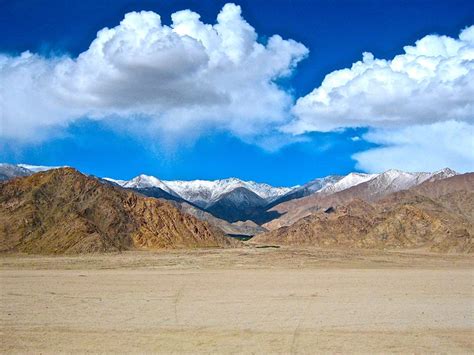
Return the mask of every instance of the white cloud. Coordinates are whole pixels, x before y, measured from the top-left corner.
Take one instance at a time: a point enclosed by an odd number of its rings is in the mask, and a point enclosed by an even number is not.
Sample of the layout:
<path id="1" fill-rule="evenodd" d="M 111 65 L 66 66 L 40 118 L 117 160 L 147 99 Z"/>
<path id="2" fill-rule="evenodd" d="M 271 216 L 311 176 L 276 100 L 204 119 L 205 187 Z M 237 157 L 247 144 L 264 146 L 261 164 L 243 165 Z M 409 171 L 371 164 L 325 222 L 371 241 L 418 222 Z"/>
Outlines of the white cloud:
<path id="1" fill-rule="evenodd" d="M 350 69 L 343 69 L 328 74 L 320 86 L 307 95 L 298 100 L 293 110 L 296 119 L 285 127 L 285 131 L 298 134 L 310 131 L 328 131 L 350 127 L 402 127 L 415 124 L 426 124 L 450 120 L 472 122 L 474 115 L 474 25 L 461 32 L 458 39 L 435 35 L 429 35 L 416 42 L 415 46 L 404 46 L 404 54 L 398 55 L 391 60 L 377 59 L 370 53 L 364 53 L 362 61 L 354 63 Z"/>
<path id="2" fill-rule="evenodd" d="M 160 137 L 160 143 L 173 145 L 184 136 L 189 140 L 217 130 L 236 135 L 246 142 L 259 145 L 269 151 L 278 150 L 282 145 L 309 139 L 303 133 L 315 131 L 325 132 L 354 127 L 369 127 L 369 133 L 360 138 L 380 146 L 354 155 L 359 168 L 372 172 L 392 168 L 411 170 L 433 170 L 447 166 L 463 171 L 474 170 L 473 145 L 474 101 L 474 25 L 462 31 L 457 39 L 433 34 L 422 38 L 413 46 L 404 46 L 404 53 L 389 60 L 377 59 L 370 53 L 364 53 L 362 60 L 348 68 L 329 73 L 320 86 L 294 104 L 292 96 L 276 84 L 277 79 L 291 75 L 298 62 L 308 54 L 308 49 L 300 43 L 274 35 L 265 43 L 260 43 L 254 28 L 243 19 L 239 5 L 226 4 L 218 15 L 216 24 L 204 24 L 197 13 L 187 10 L 173 13 L 170 26 L 162 24 L 159 14 L 144 11 L 128 13 L 117 27 L 100 30 L 88 49 L 77 57 L 45 57 L 29 52 L 16 56 L 0 54 L 0 141 L 30 142 L 48 138 L 78 120 L 85 118 L 103 120 L 111 127 L 148 137 Z"/>
<path id="3" fill-rule="evenodd" d="M 255 29 L 242 18 L 240 6 L 226 4 L 218 15 L 216 25 L 201 23 L 199 14 L 187 10 L 173 13 L 171 26 L 163 25 L 159 14 L 144 11 L 128 13 L 117 27 L 101 29 L 88 49 L 76 58 L 67 57 L 47 58 L 27 52 L 15 57 L 0 54 L 0 93 L 1 115 L 0 138 L 29 141 L 47 137 L 51 132 L 82 118 L 105 119 L 110 123 L 129 124 L 131 119 L 147 123 L 142 127 L 151 132 L 180 135 L 189 130 L 194 134 L 207 128 L 227 131 L 242 137 L 255 135 L 287 122 L 293 98 L 275 83 L 276 79 L 290 75 L 297 63 L 308 54 L 307 48 L 292 40 L 285 40 L 277 35 L 270 37 L 266 44 L 258 43 Z"/>
<path id="4" fill-rule="evenodd" d="M 394 168 L 409 171 L 435 171 L 447 167 L 454 169 L 460 172 L 474 171 L 474 125 L 465 122 L 448 121 L 435 123 L 428 125 L 418 125 L 394 129 L 376 129 L 366 134 L 363 138 L 370 142 L 382 145 L 382 147 L 374 148 L 354 155 L 353 157 L 357 162 L 357 167 L 367 172 L 379 172 Z"/>
<path id="5" fill-rule="evenodd" d="M 463 171 L 474 171 L 474 25 L 460 32 L 459 39 L 436 35 L 429 35 L 417 41 L 415 45 L 404 47 L 405 54 L 398 55 L 391 60 L 375 59 L 371 53 L 364 53 L 362 61 L 354 63 L 350 69 L 343 69 L 328 74 L 320 86 L 304 97 L 300 98 L 293 109 L 295 119 L 284 127 L 282 131 L 297 134 L 313 131 L 332 131 L 352 127 L 369 127 L 369 133 L 362 138 L 380 146 L 353 156 L 359 168 L 369 172 L 377 172 L 392 168 L 415 171 L 430 171 L 445 167 L 449 167 Z"/>

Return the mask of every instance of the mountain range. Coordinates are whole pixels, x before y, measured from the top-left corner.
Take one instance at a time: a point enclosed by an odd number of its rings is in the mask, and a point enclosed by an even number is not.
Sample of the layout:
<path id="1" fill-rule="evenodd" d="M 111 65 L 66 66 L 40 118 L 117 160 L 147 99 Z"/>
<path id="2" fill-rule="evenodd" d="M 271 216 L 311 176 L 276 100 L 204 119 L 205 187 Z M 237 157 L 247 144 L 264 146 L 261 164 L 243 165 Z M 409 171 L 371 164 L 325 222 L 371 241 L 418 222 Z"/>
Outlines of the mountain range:
<path id="1" fill-rule="evenodd" d="M 431 173 L 424 172 L 416 173 L 410 173 L 392 169 L 380 174 L 356 174 L 352 173 L 335 183 L 302 198 L 290 200 L 272 207 L 269 211 L 277 213 L 281 216 L 263 225 L 266 228 L 272 230 L 283 226 L 287 226 L 292 224 L 298 220 L 318 210 L 336 206 L 350 201 L 356 198 L 366 201 L 375 201 L 391 193 L 408 189 L 418 185 L 426 181 L 434 181 L 456 176 L 458 173 L 448 168 Z"/>
<path id="2" fill-rule="evenodd" d="M 141 198 L 151 198 L 165 200 L 184 214 L 208 223 L 225 234 L 235 236 L 256 236 L 253 241 L 269 242 L 274 239 L 283 243 L 296 237 L 286 238 L 283 233 L 286 229 L 291 236 L 303 235 L 298 241 L 307 240 L 309 244 L 316 242 L 310 236 L 315 233 L 319 236 L 324 235 L 319 228 L 311 229 L 305 224 L 314 225 L 316 220 L 323 221 L 324 230 L 335 231 L 330 223 L 334 220 L 344 220 L 349 212 L 350 219 L 360 213 L 366 213 L 367 221 L 387 221 L 390 216 L 400 216 L 407 213 L 406 206 L 419 207 L 414 201 L 422 201 L 422 206 L 432 205 L 425 214 L 431 215 L 435 205 L 450 216 L 443 219 L 446 223 L 444 231 L 460 231 L 452 226 L 466 224 L 467 235 L 471 236 L 472 210 L 467 204 L 472 203 L 470 194 L 474 190 L 473 181 L 447 168 L 434 172 L 405 172 L 392 169 L 379 174 L 351 173 L 345 176 L 335 175 L 315 179 L 301 186 L 289 187 L 276 187 L 266 184 L 232 178 L 219 180 L 169 181 L 146 175 L 140 175 L 130 180 L 89 177 L 114 190 L 135 194 Z M 48 167 L 41 166 L 0 164 L 0 179 L 14 182 L 16 177 L 24 178 L 30 175 L 36 175 L 36 171 L 48 172 Z M 366 225 L 358 231 L 352 231 L 355 236 L 371 229 Z M 355 246 L 371 245 L 369 241 L 363 242 L 361 238 Z M 452 211 L 446 212 L 447 206 L 457 211 L 454 218 Z M 432 245 L 433 250 L 452 250 Z M 351 231 L 341 228 L 338 233 L 342 235 Z M 61 171 L 68 168 L 56 168 L 50 171 Z M 455 250 L 465 250 L 465 247 L 457 246 Z M 453 190 L 453 186 L 462 186 L 462 189 Z M 392 196 L 399 196 L 401 200 L 397 200 Z M 420 199 L 419 195 L 431 201 Z M 386 201 L 391 201 L 389 209 Z M 342 224 L 345 228 L 351 224 Z M 462 185 L 459 181 L 466 181 Z"/>
<path id="3" fill-rule="evenodd" d="M 141 189 L 154 187 L 159 188 L 171 195 L 179 197 L 203 208 L 207 208 L 219 200 L 224 195 L 228 194 L 238 188 L 250 191 L 266 203 L 270 202 L 292 190 L 292 188 L 284 187 L 274 187 L 264 183 L 258 183 L 251 181 L 245 181 L 235 178 L 231 178 L 211 181 L 205 180 L 200 180 L 184 181 L 180 180 L 172 181 L 161 180 L 155 177 L 142 174 L 130 180 L 119 180 L 108 178 L 103 178 L 126 188 Z"/>
<path id="4" fill-rule="evenodd" d="M 195 180 L 189 181 L 177 180 L 173 181 L 160 179 L 156 177 L 142 174 L 128 180 L 121 180 L 104 177 L 103 180 L 121 187 L 133 190 L 147 196 L 188 204 L 211 214 L 215 217 L 231 223 L 250 220 L 269 229 L 290 224 L 312 212 L 321 204 L 326 206 L 330 202 L 334 204 L 336 198 L 344 201 L 348 198 L 356 197 L 373 200 L 389 193 L 407 189 L 430 179 L 439 179 L 457 175 L 455 171 L 447 168 L 433 173 L 424 172 L 412 173 L 395 170 L 390 170 L 380 174 L 349 173 L 347 176 L 333 175 L 315 179 L 301 186 L 289 187 L 274 187 L 268 184 L 231 178 L 211 181 L 205 180 Z M 37 166 L 25 164 L 0 164 L 0 179 L 4 180 L 17 176 L 24 176 L 56 167 Z"/>
<path id="5" fill-rule="evenodd" d="M 375 182 L 360 187 L 353 195 L 360 193 L 360 197 L 344 198 L 329 200 L 320 199 L 318 205 L 324 207 L 310 213 L 306 216 L 284 226 L 258 235 L 252 239 L 253 243 L 261 244 L 294 245 L 307 245 L 325 247 L 396 249 L 417 249 L 440 252 L 473 253 L 474 247 L 474 172 L 440 179 L 440 175 L 423 178 L 424 182 L 411 188 L 389 193 L 382 198 L 376 199 L 381 194 L 373 187 L 378 186 Z M 388 176 L 381 176 L 378 183 Z M 393 189 L 399 188 L 395 182 Z M 389 185 L 384 184 L 384 189 Z M 413 183 L 413 177 L 409 179 Z"/>

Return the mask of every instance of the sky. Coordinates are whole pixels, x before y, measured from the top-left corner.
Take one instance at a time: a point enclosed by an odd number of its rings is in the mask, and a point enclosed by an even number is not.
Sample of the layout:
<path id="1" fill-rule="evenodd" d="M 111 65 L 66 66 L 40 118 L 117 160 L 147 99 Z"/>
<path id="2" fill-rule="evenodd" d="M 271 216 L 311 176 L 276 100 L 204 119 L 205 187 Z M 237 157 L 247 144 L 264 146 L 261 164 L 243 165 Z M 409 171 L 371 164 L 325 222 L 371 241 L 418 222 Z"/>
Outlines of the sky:
<path id="1" fill-rule="evenodd" d="M 0 1 L 0 161 L 41 165 L 69 165 L 89 174 L 125 179 L 144 173 L 167 179 L 217 179 L 231 176 L 289 187 L 329 174 L 346 174 L 352 171 L 378 172 L 393 168 L 410 171 L 434 171 L 448 166 L 463 173 L 474 169 L 474 2 L 457 0 L 349 1 L 260 0 L 227 2 L 214 0 L 178 1 L 152 0 Z"/>

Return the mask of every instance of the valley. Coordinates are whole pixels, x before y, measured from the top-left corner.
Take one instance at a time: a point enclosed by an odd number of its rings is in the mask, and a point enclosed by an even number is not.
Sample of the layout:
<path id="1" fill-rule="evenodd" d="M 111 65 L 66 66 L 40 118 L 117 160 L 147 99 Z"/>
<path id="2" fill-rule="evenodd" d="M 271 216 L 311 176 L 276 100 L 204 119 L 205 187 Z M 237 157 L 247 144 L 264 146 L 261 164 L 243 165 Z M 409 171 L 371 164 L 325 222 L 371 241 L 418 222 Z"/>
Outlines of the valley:
<path id="1" fill-rule="evenodd" d="M 131 0 L 31 1 L 0 1 L 0 99 L 0 354 L 474 354 L 474 16 L 474 1 L 402 1 L 332 0 L 238 1 L 192 0 L 168 1 Z"/>
<path id="2" fill-rule="evenodd" d="M 472 258 L 468 256 L 413 252 L 400 252 L 282 247 L 277 249 L 247 246 L 242 248 L 186 250 L 154 252 L 130 252 L 74 256 L 32 256 L 4 253 L 0 258 L 1 303 L 0 308 L 0 352 L 5 353 L 34 351 L 46 353 L 69 352 L 253 353 L 359 352 L 368 353 L 444 352 L 469 353 L 474 347 L 472 336 L 474 320 L 472 305 Z"/>
<path id="3" fill-rule="evenodd" d="M 448 170 L 417 174 L 391 171 L 377 175 L 351 174 L 345 177 L 328 177 L 267 199 L 242 186 L 233 187 L 204 208 L 201 200 L 188 201 L 175 191 L 156 186 L 124 187 L 117 183 L 87 175 L 67 167 L 34 172 L 7 167 L 0 190 L 0 353 L 18 353 L 34 351 L 42 353 L 76 352 L 243 353 L 308 353 L 312 352 L 403 353 L 471 353 L 474 348 L 473 276 L 474 173 L 458 174 Z M 269 222 L 238 219 L 245 212 L 254 219 L 261 213 L 275 213 Z"/>

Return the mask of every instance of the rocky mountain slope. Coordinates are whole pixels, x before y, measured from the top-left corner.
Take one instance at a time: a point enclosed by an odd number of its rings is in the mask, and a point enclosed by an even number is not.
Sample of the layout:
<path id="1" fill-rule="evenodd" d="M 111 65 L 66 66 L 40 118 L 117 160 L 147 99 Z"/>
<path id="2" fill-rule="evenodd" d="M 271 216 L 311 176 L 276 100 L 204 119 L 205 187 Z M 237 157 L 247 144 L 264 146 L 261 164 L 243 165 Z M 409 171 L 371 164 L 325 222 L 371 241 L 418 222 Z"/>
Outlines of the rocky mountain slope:
<path id="1" fill-rule="evenodd" d="M 421 249 L 439 252 L 474 252 L 474 173 L 456 176 L 436 181 L 429 181 L 412 189 L 389 194 L 375 202 L 369 202 L 356 198 L 338 206 L 318 211 L 299 220 L 290 226 L 286 226 L 257 236 L 252 239 L 252 243 L 303 245 L 309 245 L 323 247 L 344 247 L 406 249 Z"/>
<path id="2" fill-rule="evenodd" d="M 329 176 L 315 179 L 301 186 L 296 187 L 292 189 L 283 195 L 277 198 L 271 202 L 267 205 L 267 209 L 290 200 L 301 198 L 312 194 L 324 188 L 332 185 L 336 183 L 343 178 L 343 176 L 337 175 L 331 175 Z"/>
<path id="3" fill-rule="evenodd" d="M 49 170 L 59 168 L 59 167 L 44 166 L 40 166 L 27 164 L 16 164 L 0 163 L 0 181 L 4 181 L 12 179 L 18 177 L 22 177 L 31 175 L 37 172 Z"/>
<path id="4" fill-rule="evenodd" d="M 148 187 L 144 188 L 131 188 L 130 190 L 137 192 L 137 193 L 148 197 L 152 197 L 161 199 L 169 201 L 183 202 L 187 202 L 187 201 L 178 196 L 174 195 L 171 194 L 158 187 Z"/>
<path id="5" fill-rule="evenodd" d="M 231 223 L 226 220 L 216 217 L 204 209 L 181 198 L 170 194 L 158 187 L 148 187 L 150 188 L 130 189 L 130 190 L 142 195 L 166 200 L 171 203 L 181 211 L 191 215 L 202 221 L 204 221 L 219 229 L 227 235 L 238 236 L 253 236 L 259 233 L 266 231 L 266 229 L 249 220 L 243 222 L 239 220 L 239 223 Z"/>
<path id="6" fill-rule="evenodd" d="M 215 216 L 226 220 L 230 222 L 233 222 L 251 219 L 251 220 L 255 220 L 261 210 L 267 205 L 267 201 L 251 191 L 243 187 L 239 187 L 223 195 L 214 203 L 209 206 L 205 209 Z"/>
<path id="7" fill-rule="evenodd" d="M 26 169 L 32 172 L 33 173 L 51 170 L 52 169 L 64 168 L 68 166 L 46 166 L 40 165 L 22 164 L 18 164 L 18 166 Z"/>
<path id="8" fill-rule="evenodd" d="M 0 183 L 0 251 L 18 251 L 32 253 L 75 253 L 116 251 L 132 249 L 150 249 L 196 247 L 223 247 L 235 245 L 237 242 L 226 237 L 218 230 L 188 214 L 184 214 L 169 203 L 153 198 L 142 197 L 130 191 L 104 183 L 97 179 L 86 176 L 71 168 L 62 168 L 39 173 L 26 177 Z"/>
<path id="9" fill-rule="evenodd" d="M 225 220 L 230 223 L 249 220 L 261 224 L 268 229 L 272 229 L 291 224 L 304 217 L 318 210 L 346 203 L 354 198 L 359 198 L 365 201 L 374 201 L 394 192 L 417 186 L 426 181 L 435 181 L 456 175 L 456 173 L 448 168 L 434 173 L 411 173 L 395 170 L 390 170 L 380 174 L 351 173 L 345 176 L 335 175 L 315 179 L 303 185 L 292 188 L 273 187 L 269 185 L 233 178 L 210 181 L 203 180 L 183 181 L 169 181 L 142 174 L 130 180 L 103 179 L 111 184 L 135 191 L 143 195 L 182 203 L 187 203 L 202 211 L 194 215 L 205 216 L 204 212 L 210 213 L 219 220 Z M 21 165 L 11 165 L 9 169 L 19 172 L 3 176 L 5 180 L 14 176 L 47 169 L 51 167 Z M 0 165 L 0 178 L 2 178 Z"/>
<path id="10" fill-rule="evenodd" d="M 264 227 L 271 230 L 290 225 L 302 218 L 311 214 L 319 210 L 340 205 L 357 198 L 366 201 L 375 201 L 391 193 L 411 188 L 420 184 L 426 181 L 436 181 L 457 175 L 457 173 L 449 169 L 444 169 L 433 173 L 411 173 L 395 170 L 389 170 L 383 173 L 374 175 L 360 174 L 356 179 L 354 174 L 350 174 L 332 185 L 329 185 L 322 189 L 306 197 L 292 200 L 283 203 L 272 207 L 270 210 L 280 214 L 279 217 L 265 224 Z M 346 178 L 353 183 L 345 182 Z"/>
<path id="11" fill-rule="evenodd" d="M 4 181 L 17 177 L 29 176 L 33 173 L 29 170 L 20 166 L 14 165 L 12 164 L 0 163 L 0 181 Z"/>
<path id="12" fill-rule="evenodd" d="M 128 181 L 105 178 L 106 180 L 126 188 L 132 189 L 146 195 L 176 201 L 185 201 L 212 214 L 216 217 L 231 222 L 251 220 L 260 224 L 277 216 L 274 212 L 267 213 L 265 206 L 291 190 L 292 188 L 276 187 L 266 184 L 232 178 L 212 181 L 202 180 L 185 181 L 179 180 L 175 181 L 161 180 L 155 177 L 146 175 L 140 175 Z"/>
<path id="13" fill-rule="evenodd" d="M 175 206 L 181 210 L 184 213 L 190 214 L 200 220 L 205 221 L 214 226 L 218 228 L 222 231 L 227 235 L 234 236 L 246 236 L 250 237 L 255 235 L 266 231 L 267 230 L 254 222 L 249 220 L 243 221 L 239 221 L 231 223 L 223 219 L 218 218 L 208 212 L 196 206 L 194 206 L 186 202 L 179 203 L 175 202 Z"/>
<path id="14" fill-rule="evenodd" d="M 377 177 L 377 174 L 350 173 L 337 181 L 322 188 L 317 191 L 322 194 L 328 195 L 334 193 L 348 189 L 352 187 L 363 183 L 371 180 Z"/>

